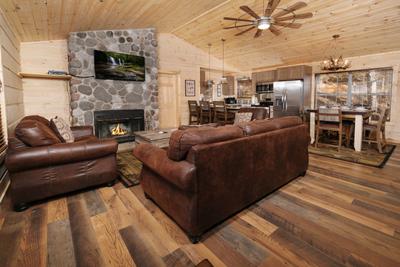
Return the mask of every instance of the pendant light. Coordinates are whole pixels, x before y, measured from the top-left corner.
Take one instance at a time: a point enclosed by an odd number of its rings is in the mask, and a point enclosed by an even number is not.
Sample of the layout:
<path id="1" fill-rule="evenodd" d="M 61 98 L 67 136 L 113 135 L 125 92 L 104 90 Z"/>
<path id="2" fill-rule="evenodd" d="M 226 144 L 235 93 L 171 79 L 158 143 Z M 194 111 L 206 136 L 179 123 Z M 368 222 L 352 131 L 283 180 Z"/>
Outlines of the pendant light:
<path id="1" fill-rule="evenodd" d="M 222 42 L 222 76 L 220 80 L 221 85 L 222 84 L 226 84 L 227 82 L 227 78 L 225 77 L 224 68 L 224 45 L 226 40 L 222 38 L 221 40 Z"/>
<path id="2" fill-rule="evenodd" d="M 212 47 L 211 43 L 208 44 L 209 50 L 209 62 L 208 77 L 208 81 L 207 79 L 206 83 L 208 87 L 212 87 L 212 86 L 214 83 L 213 79 L 212 81 L 211 78 L 211 45 Z"/>

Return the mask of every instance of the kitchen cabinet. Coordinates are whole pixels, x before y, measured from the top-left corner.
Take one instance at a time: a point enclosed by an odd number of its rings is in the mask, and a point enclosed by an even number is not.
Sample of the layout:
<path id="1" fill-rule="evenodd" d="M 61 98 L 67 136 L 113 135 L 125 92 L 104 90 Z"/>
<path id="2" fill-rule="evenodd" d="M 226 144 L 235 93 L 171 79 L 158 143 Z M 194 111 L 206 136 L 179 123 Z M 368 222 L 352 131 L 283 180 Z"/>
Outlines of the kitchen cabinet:
<path id="1" fill-rule="evenodd" d="M 309 66 L 301 65 L 298 66 L 286 67 L 282 68 L 278 68 L 276 74 L 276 80 L 279 81 L 299 80 L 304 79 L 305 76 L 311 75 L 313 69 Z"/>
<path id="2" fill-rule="evenodd" d="M 276 70 L 270 70 L 272 71 L 268 71 L 258 72 L 252 73 L 252 87 L 254 94 L 256 91 L 256 87 L 257 83 L 271 83 L 275 81 L 276 81 Z"/>
<path id="3" fill-rule="evenodd" d="M 234 95 L 234 83 L 235 81 L 234 76 L 224 76 L 227 78 L 227 82 L 226 84 L 222 84 L 222 92 L 224 96 Z"/>

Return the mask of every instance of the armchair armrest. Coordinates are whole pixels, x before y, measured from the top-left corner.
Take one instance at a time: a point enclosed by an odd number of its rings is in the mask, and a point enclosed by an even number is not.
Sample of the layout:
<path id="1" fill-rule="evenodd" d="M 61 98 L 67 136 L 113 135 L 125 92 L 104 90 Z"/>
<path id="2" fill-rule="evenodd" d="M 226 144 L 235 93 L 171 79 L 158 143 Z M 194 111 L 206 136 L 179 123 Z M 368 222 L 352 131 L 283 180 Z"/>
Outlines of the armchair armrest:
<path id="1" fill-rule="evenodd" d="M 89 126 L 75 126 L 71 127 L 71 130 L 75 139 L 80 139 L 80 138 L 89 136 L 93 135 L 93 126 L 91 126 L 87 125 Z"/>
<path id="2" fill-rule="evenodd" d="M 86 142 L 62 143 L 49 146 L 34 147 L 16 151 L 12 151 L 7 154 L 6 163 L 7 168 L 11 172 L 21 171 L 36 168 L 51 166 L 96 159 L 102 157 L 114 154 L 116 154 L 118 147 L 118 143 L 112 139 L 105 140 L 94 140 Z"/>
<path id="3" fill-rule="evenodd" d="M 151 170 L 156 173 L 164 179 L 173 184 L 182 190 L 194 192 L 196 189 L 195 181 L 196 173 L 196 169 L 194 165 L 186 161 L 181 161 L 177 162 L 169 159 L 166 153 L 166 151 L 155 146 L 148 144 L 139 144 L 133 151 L 134 156 L 143 163 L 143 165 Z"/>

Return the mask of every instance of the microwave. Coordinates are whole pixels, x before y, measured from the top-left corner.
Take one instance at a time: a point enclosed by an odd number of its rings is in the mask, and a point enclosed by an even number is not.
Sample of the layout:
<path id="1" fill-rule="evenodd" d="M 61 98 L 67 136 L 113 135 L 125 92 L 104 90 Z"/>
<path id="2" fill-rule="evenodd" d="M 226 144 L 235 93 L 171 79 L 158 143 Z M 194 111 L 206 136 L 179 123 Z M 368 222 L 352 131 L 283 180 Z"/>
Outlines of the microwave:
<path id="1" fill-rule="evenodd" d="M 273 83 L 257 83 L 256 86 L 256 93 L 262 93 L 269 92 L 273 92 Z"/>

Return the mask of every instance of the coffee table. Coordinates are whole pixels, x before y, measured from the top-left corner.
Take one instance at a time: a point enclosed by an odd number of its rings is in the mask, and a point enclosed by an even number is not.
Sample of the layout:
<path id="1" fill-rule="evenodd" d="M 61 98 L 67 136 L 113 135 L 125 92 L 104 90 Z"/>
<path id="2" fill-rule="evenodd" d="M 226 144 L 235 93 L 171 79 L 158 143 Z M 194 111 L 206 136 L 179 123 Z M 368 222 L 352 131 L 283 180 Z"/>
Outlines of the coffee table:
<path id="1" fill-rule="evenodd" d="M 160 148 L 167 148 L 169 145 L 169 140 L 172 132 L 178 129 L 174 128 L 171 128 L 169 129 L 164 129 L 156 131 L 144 131 L 134 132 L 135 138 L 135 142 L 136 144 L 145 143 L 151 144 L 156 146 Z"/>

